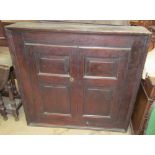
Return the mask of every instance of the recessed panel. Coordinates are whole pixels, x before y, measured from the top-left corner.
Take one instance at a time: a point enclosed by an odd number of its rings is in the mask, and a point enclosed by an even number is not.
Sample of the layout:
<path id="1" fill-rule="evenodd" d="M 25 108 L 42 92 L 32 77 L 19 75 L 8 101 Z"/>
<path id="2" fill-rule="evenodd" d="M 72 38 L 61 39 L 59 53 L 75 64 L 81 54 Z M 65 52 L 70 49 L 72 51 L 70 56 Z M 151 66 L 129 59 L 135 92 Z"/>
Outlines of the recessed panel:
<path id="1" fill-rule="evenodd" d="M 42 86 L 41 91 L 42 89 L 42 96 L 43 102 L 42 100 L 43 104 L 42 102 L 43 108 L 43 112 L 51 113 L 56 114 L 69 114 L 71 113 L 71 109 L 70 96 L 69 96 L 70 94 L 69 87 L 65 86 L 53 85 L 52 86 L 48 85 L 49 86 Z"/>
<path id="2" fill-rule="evenodd" d="M 95 76 L 108 77 L 112 77 L 116 78 L 117 76 L 117 67 L 118 69 L 117 65 L 118 67 L 117 63 L 117 59 L 101 58 L 85 58 L 85 75 L 88 76 Z"/>
<path id="3" fill-rule="evenodd" d="M 39 73 L 43 73 L 56 74 L 69 74 L 69 57 L 65 56 L 48 56 L 50 57 L 43 56 L 45 57 L 41 57 L 39 60 L 39 65 L 38 63 L 39 67 L 38 65 L 39 69 Z"/>
<path id="4" fill-rule="evenodd" d="M 84 115 L 94 115 L 101 116 L 105 117 L 103 116 L 109 116 L 110 118 L 110 113 L 112 101 L 112 96 L 113 94 L 112 89 L 108 88 L 97 88 L 91 87 L 89 88 L 85 88 L 84 105 Z"/>

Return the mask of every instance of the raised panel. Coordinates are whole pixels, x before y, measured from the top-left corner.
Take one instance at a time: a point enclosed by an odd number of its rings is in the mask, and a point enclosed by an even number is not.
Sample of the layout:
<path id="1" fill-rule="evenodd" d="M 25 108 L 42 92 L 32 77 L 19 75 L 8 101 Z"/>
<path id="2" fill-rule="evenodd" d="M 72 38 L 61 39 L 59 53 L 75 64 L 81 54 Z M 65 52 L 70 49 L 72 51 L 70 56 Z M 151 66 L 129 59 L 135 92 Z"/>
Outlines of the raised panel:
<path id="1" fill-rule="evenodd" d="M 44 56 L 40 58 L 39 61 L 39 73 L 57 74 L 69 74 L 69 57 L 65 56 Z"/>
<path id="2" fill-rule="evenodd" d="M 63 114 L 70 114 L 71 112 L 71 107 L 70 96 L 70 92 L 69 87 L 62 85 L 45 85 L 41 87 L 42 93 L 42 99 L 43 113 L 46 114 L 56 115 Z"/>
<path id="3" fill-rule="evenodd" d="M 114 58 L 113 59 L 107 58 L 92 58 L 86 57 L 85 60 L 85 75 L 88 76 L 95 76 L 110 77 L 117 78 L 117 73 L 118 63 L 118 59 Z"/>
<path id="4" fill-rule="evenodd" d="M 113 96 L 113 92 L 111 88 L 107 88 L 101 87 L 102 88 L 96 87 L 87 87 L 89 88 L 85 88 L 84 97 L 84 103 L 83 107 L 84 105 L 83 111 L 84 109 L 84 116 L 86 116 L 90 115 L 92 117 L 94 114 L 94 117 L 106 117 L 110 118 L 111 113 L 111 109 L 113 98 L 112 100 Z"/>

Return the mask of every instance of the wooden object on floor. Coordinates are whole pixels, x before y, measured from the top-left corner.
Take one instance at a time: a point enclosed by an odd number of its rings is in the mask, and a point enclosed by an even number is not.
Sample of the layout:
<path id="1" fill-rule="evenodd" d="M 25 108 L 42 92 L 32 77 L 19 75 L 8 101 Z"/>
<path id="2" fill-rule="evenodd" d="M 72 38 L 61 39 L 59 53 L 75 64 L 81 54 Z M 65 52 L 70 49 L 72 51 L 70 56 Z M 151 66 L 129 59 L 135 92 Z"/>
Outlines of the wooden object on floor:
<path id="1" fill-rule="evenodd" d="M 151 33 L 143 27 L 119 26 L 108 26 L 92 24 L 56 22 L 34 22 L 36 23 L 30 22 L 26 23 L 17 23 L 6 27 L 9 44 L 14 65 L 15 65 L 18 79 L 24 103 L 24 107 L 28 124 L 33 125 L 49 126 L 52 125 L 57 126 L 74 127 L 96 129 L 107 129 L 117 131 L 126 131 L 128 127 L 135 101 L 147 52 L 148 44 Z"/>
<path id="2" fill-rule="evenodd" d="M 139 135 L 144 134 L 145 126 L 146 128 L 146 123 L 148 119 L 148 114 L 150 110 L 150 108 L 152 104 L 155 100 L 155 78 L 149 77 L 145 80 L 142 80 L 141 85 L 139 89 L 137 97 L 135 106 L 132 117 L 131 121 L 132 125 L 132 130 L 133 134 L 135 134 Z"/>
<path id="3" fill-rule="evenodd" d="M 149 51 L 151 51 L 154 47 L 155 49 L 155 37 L 154 32 L 155 20 L 131 20 L 130 23 L 132 26 L 143 26 L 152 32 L 153 36 L 152 34 L 151 40 L 149 44 L 148 52 Z"/>
<path id="4" fill-rule="evenodd" d="M 4 105 L 4 104 L 1 92 L 0 93 L 0 113 L 5 121 L 6 120 L 8 119 L 6 109 Z"/>
<path id="5" fill-rule="evenodd" d="M 153 100 L 155 100 L 155 77 L 147 77 L 144 81 L 144 86 L 147 93 L 149 97 Z"/>
<path id="6" fill-rule="evenodd" d="M 4 120 L 7 120 L 7 115 L 6 108 L 4 104 L 4 102 L 2 96 L 2 91 L 4 88 L 7 82 L 9 74 L 9 68 L 5 66 L 1 66 L 0 64 L 0 113 L 3 117 Z"/>
<path id="7" fill-rule="evenodd" d="M 15 97 L 15 96 L 17 93 L 16 87 L 15 84 L 15 79 L 14 70 L 12 66 L 12 63 L 9 50 L 7 47 L 0 47 L 0 111 L 2 115 L 5 120 L 7 119 L 7 115 L 8 113 L 12 114 L 15 118 L 15 120 L 18 120 L 18 110 L 21 105 L 21 102 L 16 102 Z M 2 95 L 5 88 L 8 92 L 10 101 L 9 103 L 4 102 Z"/>
<path id="8" fill-rule="evenodd" d="M 130 20 L 130 24 L 133 26 L 143 26 L 147 28 L 153 25 L 155 25 L 155 20 Z"/>
<path id="9" fill-rule="evenodd" d="M 153 50 L 151 49 L 155 48 L 155 24 L 148 27 L 148 28 L 152 33 L 151 41 L 150 44 L 150 48 L 148 49 Z"/>

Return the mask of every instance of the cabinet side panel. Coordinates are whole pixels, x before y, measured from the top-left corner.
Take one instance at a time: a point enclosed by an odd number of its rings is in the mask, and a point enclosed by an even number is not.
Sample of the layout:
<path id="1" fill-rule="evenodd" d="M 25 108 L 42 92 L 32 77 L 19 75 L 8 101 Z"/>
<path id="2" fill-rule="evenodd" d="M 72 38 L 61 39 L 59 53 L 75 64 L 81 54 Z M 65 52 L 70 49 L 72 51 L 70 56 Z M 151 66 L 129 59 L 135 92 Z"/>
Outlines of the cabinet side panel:
<path id="1" fill-rule="evenodd" d="M 27 67 L 25 63 L 26 61 L 24 55 L 24 46 L 22 36 L 20 32 L 13 31 L 9 30 L 6 29 L 6 33 L 9 44 L 9 48 L 13 64 L 13 65 L 15 69 L 16 77 L 18 82 L 19 88 L 20 93 L 22 101 L 26 115 L 27 122 L 28 124 L 34 121 L 34 118 L 35 114 L 32 107 L 33 105 L 33 98 L 30 80 L 29 79 L 29 73 Z"/>
<path id="2" fill-rule="evenodd" d="M 127 130 L 130 120 L 132 114 L 136 99 L 137 94 L 141 79 L 146 57 L 147 53 L 148 45 L 150 38 L 151 37 L 145 36 L 137 36 L 133 37 L 134 42 L 132 47 L 131 56 L 129 63 L 129 67 L 127 81 L 127 86 L 125 90 L 125 96 L 123 97 L 122 104 L 124 104 L 124 110 L 122 111 L 120 111 L 120 122 L 124 122 L 121 126 Z"/>

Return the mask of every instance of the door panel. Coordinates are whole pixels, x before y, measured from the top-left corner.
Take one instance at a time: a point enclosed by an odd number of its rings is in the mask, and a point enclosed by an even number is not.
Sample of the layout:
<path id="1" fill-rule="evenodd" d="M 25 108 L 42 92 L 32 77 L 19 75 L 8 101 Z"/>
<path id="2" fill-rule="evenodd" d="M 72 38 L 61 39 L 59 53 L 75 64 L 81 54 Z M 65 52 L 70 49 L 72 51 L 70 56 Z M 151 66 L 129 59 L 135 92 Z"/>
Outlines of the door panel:
<path id="1" fill-rule="evenodd" d="M 44 101 L 43 108 L 44 113 L 53 114 L 70 114 L 71 112 L 70 94 L 70 91 L 68 87 L 67 86 L 59 85 L 44 85 L 41 89 L 42 93 L 43 103 Z"/>
<path id="2" fill-rule="evenodd" d="M 69 57 L 67 56 L 52 56 L 48 57 L 50 56 L 46 57 L 48 56 L 43 56 L 37 61 L 39 61 L 38 64 L 39 62 L 38 70 L 39 68 L 39 73 L 57 74 L 69 74 Z"/>
<path id="3" fill-rule="evenodd" d="M 34 98 L 35 109 L 36 113 L 36 119 L 40 122 L 54 123 L 57 119 L 57 124 L 61 124 L 61 123 L 65 124 L 65 122 L 73 124 L 73 119 L 76 115 L 77 107 L 76 103 L 76 99 L 72 98 L 74 91 L 74 85 L 77 83 L 70 83 L 70 77 L 77 79 L 76 78 L 76 74 L 77 70 L 75 65 L 76 61 L 76 53 L 74 48 L 68 47 L 54 46 L 38 45 L 32 44 L 34 45 L 26 45 L 26 55 L 28 58 L 29 62 L 27 62 L 29 65 L 29 70 L 31 71 L 30 76 L 32 82 L 32 86 L 34 94 L 33 95 L 38 98 Z"/>
<path id="4" fill-rule="evenodd" d="M 80 55 L 79 59 L 80 65 L 80 76 L 81 92 L 81 100 L 79 106 L 80 118 L 82 119 L 83 125 L 103 127 L 108 124 L 112 126 L 112 123 L 116 123 L 116 120 L 119 120 L 119 113 L 121 98 L 122 93 L 123 95 L 123 90 L 125 86 L 125 82 L 128 68 L 128 63 L 130 55 L 130 48 L 124 48 L 120 49 L 114 48 L 91 48 L 83 48 L 79 48 Z"/>
<path id="5" fill-rule="evenodd" d="M 86 57 L 85 60 L 85 76 L 91 76 L 95 78 L 98 77 L 107 77 L 116 78 L 117 74 L 117 59 L 115 60 L 116 59 L 102 58 L 103 59 L 99 58 L 92 58 Z"/>
<path id="6" fill-rule="evenodd" d="M 108 88 L 100 87 L 102 88 L 92 87 L 88 88 L 90 87 L 86 88 L 85 87 L 84 94 L 85 92 L 84 105 L 84 110 L 83 108 L 84 115 L 82 116 L 86 116 L 93 115 L 97 117 L 104 117 L 109 118 L 111 114 L 110 115 L 112 100 L 112 89 Z"/>

